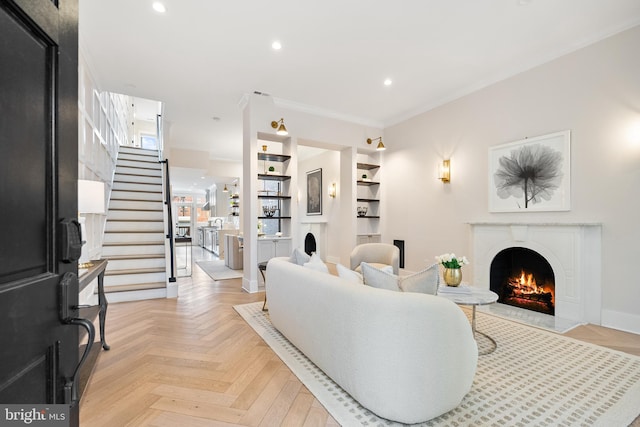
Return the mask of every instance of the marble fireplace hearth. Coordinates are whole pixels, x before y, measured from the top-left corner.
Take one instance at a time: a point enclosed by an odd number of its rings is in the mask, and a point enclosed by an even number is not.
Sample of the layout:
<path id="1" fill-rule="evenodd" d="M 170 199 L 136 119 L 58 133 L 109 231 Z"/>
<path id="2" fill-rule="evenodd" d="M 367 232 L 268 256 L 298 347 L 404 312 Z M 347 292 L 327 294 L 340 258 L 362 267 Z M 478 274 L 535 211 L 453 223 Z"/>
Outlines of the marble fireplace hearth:
<path id="1" fill-rule="evenodd" d="M 550 264 L 555 275 L 555 315 L 544 314 L 521 308 L 502 304 L 494 304 L 482 307 L 482 310 L 496 315 L 547 329 L 563 332 L 577 325 L 586 323 L 601 324 L 601 223 L 527 223 L 515 222 L 471 222 L 472 260 L 474 266 L 473 285 L 483 289 L 490 289 L 490 265 L 498 253 L 507 248 L 526 248 L 534 251 L 543 256 Z"/>

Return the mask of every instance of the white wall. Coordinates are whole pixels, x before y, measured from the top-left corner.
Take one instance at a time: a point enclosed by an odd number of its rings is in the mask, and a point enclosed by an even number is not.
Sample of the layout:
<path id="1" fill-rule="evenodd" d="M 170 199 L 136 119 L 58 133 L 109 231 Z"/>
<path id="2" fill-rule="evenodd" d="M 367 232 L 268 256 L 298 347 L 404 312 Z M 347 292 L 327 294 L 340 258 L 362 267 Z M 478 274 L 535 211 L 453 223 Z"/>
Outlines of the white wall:
<path id="1" fill-rule="evenodd" d="M 102 91 L 96 82 L 86 61 L 82 49 L 79 54 L 78 105 L 79 112 L 78 123 L 78 178 L 88 180 L 105 182 L 105 209 L 108 205 L 119 144 L 126 144 L 128 140 L 127 125 L 127 118 L 131 111 L 129 97 Z M 82 250 L 87 252 L 90 259 L 100 259 L 106 214 L 86 214 L 86 243 Z"/>
<path id="2" fill-rule="evenodd" d="M 416 270 L 433 260 L 434 255 L 452 251 L 460 255 L 471 253 L 469 221 L 590 221 L 603 223 L 603 314 L 603 325 L 640 333 L 640 281 L 637 269 L 640 237 L 640 197 L 640 135 L 632 139 L 629 132 L 635 127 L 640 134 L 640 26 L 496 84 L 386 129 L 384 172 L 386 237 L 406 240 L 406 268 Z M 571 129 L 571 210 L 567 212 L 521 213 L 488 213 L 488 147 L 558 131 Z M 451 158 L 451 184 L 444 184 L 436 179 L 436 166 L 443 158 Z M 465 278 L 472 279 L 473 259 L 470 268 L 465 267 Z"/>
<path id="3" fill-rule="evenodd" d="M 340 188 L 340 152 L 331 150 L 305 160 L 300 162 L 298 166 L 298 178 L 300 198 L 298 202 L 298 211 L 300 215 L 300 222 L 321 222 L 326 223 L 327 247 L 322 249 L 324 260 L 340 259 L 340 197 L 333 198 L 329 197 L 329 187 L 331 183 L 336 183 L 337 188 Z M 306 207 L 307 194 L 306 181 L 306 172 L 314 170 L 322 167 L 322 215 L 307 216 Z M 306 231 L 303 225 L 300 237 L 302 238 L 306 235 Z"/>

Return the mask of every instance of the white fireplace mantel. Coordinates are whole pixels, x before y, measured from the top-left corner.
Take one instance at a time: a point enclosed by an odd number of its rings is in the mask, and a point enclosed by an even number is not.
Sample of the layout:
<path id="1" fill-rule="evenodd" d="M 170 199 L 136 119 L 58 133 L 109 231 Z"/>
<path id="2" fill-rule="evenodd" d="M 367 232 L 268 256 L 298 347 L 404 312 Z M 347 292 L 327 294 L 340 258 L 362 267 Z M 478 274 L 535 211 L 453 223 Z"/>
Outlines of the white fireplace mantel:
<path id="1" fill-rule="evenodd" d="M 601 270 L 601 223 L 593 222 L 550 222 L 538 223 L 513 221 L 511 222 L 471 222 L 473 259 L 474 265 L 474 285 L 484 289 L 489 289 L 491 263 L 496 255 L 502 250 L 513 247 L 523 247 L 537 252 L 547 260 L 553 269 L 555 277 L 555 317 L 583 323 L 601 324 L 601 287 L 602 283 Z"/>

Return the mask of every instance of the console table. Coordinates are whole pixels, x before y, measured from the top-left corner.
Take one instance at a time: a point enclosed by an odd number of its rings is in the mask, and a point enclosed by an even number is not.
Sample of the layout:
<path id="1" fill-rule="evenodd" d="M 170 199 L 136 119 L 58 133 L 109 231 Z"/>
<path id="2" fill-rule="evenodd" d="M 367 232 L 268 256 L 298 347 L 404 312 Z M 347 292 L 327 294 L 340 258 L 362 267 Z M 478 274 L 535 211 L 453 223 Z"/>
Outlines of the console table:
<path id="1" fill-rule="evenodd" d="M 78 306 L 78 317 L 93 322 L 97 315 L 99 317 L 100 340 L 103 350 L 109 350 L 110 346 L 106 344 L 105 333 L 105 323 L 108 304 L 104 291 L 104 276 L 107 265 L 107 259 L 93 260 L 86 271 L 79 272 L 79 292 L 86 288 L 94 279 L 98 278 L 98 305 L 84 306 Z M 89 342 L 79 348 L 81 358 L 88 346 L 88 354 L 85 362 L 82 364 L 78 373 L 79 398 L 81 398 L 95 366 L 101 348 Z"/>
<path id="2" fill-rule="evenodd" d="M 107 265 L 107 259 L 93 260 L 90 262 L 91 266 L 84 273 L 79 276 L 79 293 L 84 289 L 97 277 L 98 281 L 98 306 L 79 306 L 79 317 L 87 319 L 94 319 L 96 315 L 99 315 L 99 324 L 101 344 L 104 350 L 109 350 L 110 346 L 106 344 L 105 335 L 105 323 L 108 304 L 104 291 L 104 275 Z"/>

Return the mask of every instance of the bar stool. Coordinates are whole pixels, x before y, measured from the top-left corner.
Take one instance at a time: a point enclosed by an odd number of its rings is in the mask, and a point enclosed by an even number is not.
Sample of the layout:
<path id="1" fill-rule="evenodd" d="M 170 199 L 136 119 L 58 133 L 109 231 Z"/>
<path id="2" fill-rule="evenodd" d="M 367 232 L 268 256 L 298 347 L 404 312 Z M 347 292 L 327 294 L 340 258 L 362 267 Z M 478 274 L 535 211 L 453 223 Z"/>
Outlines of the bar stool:
<path id="1" fill-rule="evenodd" d="M 267 300 L 266 289 L 266 281 L 265 272 L 267 268 L 267 261 L 258 263 L 258 269 L 262 275 L 263 281 L 265 285 L 265 297 L 262 309 L 262 311 L 269 311 L 266 307 Z"/>

